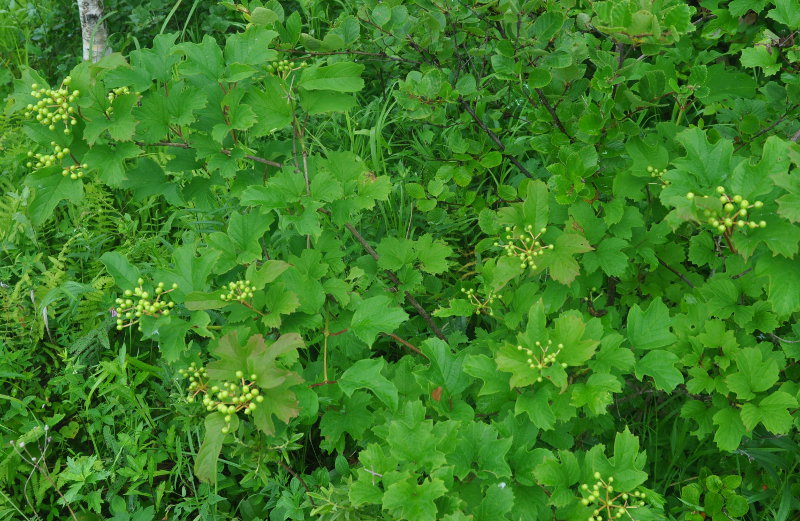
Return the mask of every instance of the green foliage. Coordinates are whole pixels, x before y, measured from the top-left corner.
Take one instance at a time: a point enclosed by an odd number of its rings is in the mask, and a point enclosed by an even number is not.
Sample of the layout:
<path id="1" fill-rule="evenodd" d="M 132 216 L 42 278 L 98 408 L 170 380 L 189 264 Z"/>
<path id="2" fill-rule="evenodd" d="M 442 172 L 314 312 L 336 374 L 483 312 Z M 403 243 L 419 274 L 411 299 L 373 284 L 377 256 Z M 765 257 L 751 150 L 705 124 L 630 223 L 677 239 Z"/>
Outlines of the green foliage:
<path id="1" fill-rule="evenodd" d="M 115 40 L 117 53 L 70 69 L 18 67 L 0 127 L 0 245 L 0 404 L 0 519 L 71 519 L 424 520 L 792 519 L 800 507 L 798 424 L 800 337 L 800 174 L 797 16 L 791 2 L 743 0 L 690 3 L 674 1 L 528 2 L 223 2 L 211 8 L 152 0 L 125 12 L 142 38 Z M 113 1 L 110 20 L 126 5 Z"/>

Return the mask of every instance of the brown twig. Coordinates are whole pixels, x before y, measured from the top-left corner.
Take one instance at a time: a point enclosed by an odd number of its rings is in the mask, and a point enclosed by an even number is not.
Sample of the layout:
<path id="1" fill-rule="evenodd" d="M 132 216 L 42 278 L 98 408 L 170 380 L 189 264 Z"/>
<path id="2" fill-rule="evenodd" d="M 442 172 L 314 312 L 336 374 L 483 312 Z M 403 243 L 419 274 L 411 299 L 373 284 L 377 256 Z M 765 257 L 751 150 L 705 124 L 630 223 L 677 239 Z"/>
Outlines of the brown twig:
<path id="1" fill-rule="evenodd" d="M 381 332 L 381 335 L 392 338 L 393 339 L 405 347 L 427 359 L 429 358 L 419 349 L 415 346 L 407 341 L 392 333 Z"/>
<path id="2" fill-rule="evenodd" d="M 172 142 L 168 142 L 146 143 L 135 140 L 135 144 L 142 147 L 152 146 L 167 147 L 186 149 L 192 149 L 193 147 L 186 143 Z M 278 168 L 282 167 L 283 164 L 254 155 L 245 155 L 245 159 L 246 159 Z M 222 148 L 220 152 L 229 156 L 231 155 L 231 150 Z"/>
<path id="3" fill-rule="evenodd" d="M 483 123 L 468 103 L 463 98 L 459 98 L 459 101 L 464 108 L 476 123 L 490 138 L 501 152 L 505 152 L 505 146 L 496 134 Z M 514 157 L 504 153 L 503 156 L 510 161 L 524 174 L 530 178 L 534 178 L 533 174 L 529 171 Z"/>
<path id="4" fill-rule="evenodd" d="M 404 295 L 407 302 L 412 306 L 428 325 L 435 335 L 443 341 L 447 341 L 447 339 L 439 327 L 435 323 L 430 315 L 407 290 Z M 374 260 L 379 261 L 379 255 L 357 230 L 349 222 L 344 225 L 348 230 Z M 396 274 L 389 270 L 385 270 L 386 275 L 397 288 L 401 284 Z"/>
<path id="5" fill-rule="evenodd" d="M 315 501 L 311 495 L 311 492 L 308 486 L 299 474 L 298 474 L 289 466 L 281 460 L 278 460 L 278 463 L 288 472 L 294 477 L 298 480 L 305 489 L 308 495 L 310 501 L 313 507 L 316 507 Z"/>
<path id="6" fill-rule="evenodd" d="M 355 55 L 373 57 L 377 59 L 381 59 L 416 64 L 421 64 L 422 62 L 415 60 L 391 56 L 383 52 L 376 53 L 363 51 L 349 50 L 325 52 L 315 52 L 298 49 L 275 49 L 275 50 L 292 54 L 300 54 L 308 56 L 319 56 L 342 55 Z"/>
<path id="7" fill-rule="evenodd" d="M 787 118 L 793 110 L 795 110 L 799 105 L 795 105 L 790 108 L 779 118 L 774 122 L 757 133 L 748 140 L 743 142 L 738 146 L 734 149 L 734 153 L 738 151 L 754 141 L 771 130 L 777 126 Z M 800 130 L 789 140 L 796 141 L 800 136 Z"/>
<path id="8" fill-rule="evenodd" d="M 674 268 L 669 265 L 659 257 L 657 255 L 656 257 L 659 263 L 680 278 L 684 282 L 692 288 L 695 288 L 694 284 L 687 278 L 683 274 L 679 272 Z"/>
<path id="9" fill-rule="evenodd" d="M 568 133 L 560 119 L 552 106 L 547 99 L 543 91 L 539 87 L 534 89 L 543 105 L 549 112 L 555 124 L 560 131 L 569 138 L 570 142 L 574 141 L 573 140 L 572 136 Z"/>

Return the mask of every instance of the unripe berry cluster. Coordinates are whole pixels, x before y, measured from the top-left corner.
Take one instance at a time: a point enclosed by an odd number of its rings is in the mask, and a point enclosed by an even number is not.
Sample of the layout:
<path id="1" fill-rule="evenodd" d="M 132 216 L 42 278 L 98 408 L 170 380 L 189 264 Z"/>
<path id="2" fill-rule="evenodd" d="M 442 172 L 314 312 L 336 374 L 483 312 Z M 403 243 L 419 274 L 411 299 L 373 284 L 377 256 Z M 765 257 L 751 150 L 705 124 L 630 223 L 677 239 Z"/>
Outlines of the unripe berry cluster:
<path id="1" fill-rule="evenodd" d="M 666 173 L 667 169 L 659 170 L 652 166 L 647 166 L 647 171 L 650 175 L 650 176 L 654 178 L 659 177 Z"/>
<path id="2" fill-rule="evenodd" d="M 541 255 L 547 250 L 551 250 L 555 247 L 552 245 L 544 245 L 539 239 L 542 234 L 546 232 L 546 228 L 542 228 L 535 234 L 532 225 L 526 225 L 522 233 L 518 233 L 510 227 L 505 227 L 506 237 L 506 243 L 497 242 L 493 243 L 495 247 L 502 247 L 505 251 L 507 256 L 521 260 L 520 267 L 523 269 L 527 268 L 536 269 L 537 267 L 534 261 L 536 257 Z"/>
<path id="3" fill-rule="evenodd" d="M 209 385 L 207 371 L 203 368 L 198 368 L 194 362 L 185 370 L 179 370 L 179 374 L 189 378 L 189 393 L 186 400 L 190 403 L 194 403 L 199 395 L 203 394 L 202 403 L 208 412 L 216 411 L 224 415 L 226 425 L 221 429 L 222 433 L 228 433 L 231 420 L 233 415 L 242 412 L 246 415 L 251 415 L 264 400 L 264 397 L 255 382 L 257 375 L 252 373 L 247 380 L 242 370 L 235 373 L 237 381 L 233 382 L 224 382 L 220 385 Z"/>
<path id="4" fill-rule="evenodd" d="M 68 176 L 74 180 L 82 178 L 84 174 L 83 170 L 89 167 L 87 163 L 63 166 L 62 161 L 65 156 L 69 156 L 74 160 L 74 156 L 71 156 L 70 149 L 66 147 L 62 147 L 54 142 L 50 142 L 53 147 L 53 154 L 34 153 L 33 151 L 28 151 L 27 156 L 32 159 L 36 159 L 37 162 L 29 161 L 25 164 L 29 168 L 38 169 L 48 167 L 58 163 L 62 168 L 61 172 L 64 177 Z"/>
<path id="5" fill-rule="evenodd" d="M 57 89 L 50 89 L 34 83 L 30 95 L 39 100 L 34 104 L 28 104 L 24 114 L 26 118 L 33 118 L 52 130 L 56 130 L 56 124 L 63 121 L 64 134 L 69 134 L 71 125 L 77 124 L 74 114 L 76 109 L 73 104 L 81 92 L 77 90 L 69 91 L 68 86 L 72 80 L 68 75 L 63 81 L 61 87 Z"/>
<path id="6" fill-rule="evenodd" d="M 743 228 L 747 227 L 751 229 L 766 227 L 767 223 L 764 221 L 745 220 L 751 209 L 759 209 L 763 207 L 763 201 L 756 201 L 751 203 L 740 195 L 735 195 L 731 196 L 727 194 L 724 187 L 718 186 L 716 190 L 719 200 L 722 205 L 722 212 L 710 209 L 705 209 L 703 213 L 707 223 L 716 231 L 723 234 L 730 235 L 735 227 L 739 228 Z M 698 197 L 690 191 L 686 196 L 690 201 Z M 709 198 L 709 196 L 704 196 L 704 198 Z"/>
<path id="7" fill-rule="evenodd" d="M 550 352 L 553 346 L 552 340 L 548 340 L 544 345 L 539 341 L 534 342 L 540 353 L 535 353 L 534 350 L 525 348 L 521 345 L 516 346 L 518 351 L 524 351 L 529 358 L 526 361 L 531 369 L 538 372 L 536 382 L 543 382 L 542 372 L 556 363 L 557 357 L 564 347 L 562 343 L 557 344 L 555 351 Z M 567 368 L 567 363 L 560 363 L 562 368 Z"/>
<path id="8" fill-rule="evenodd" d="M 144 280 L 140 277 L 137 282 L 138 286 L 132 290 L 124 290 L 124 298 L 116 298 L 116 304 L 120 307 L 116 311 L 118 315 L 117 322 L 117 331 L 138 324 L 142 316 L 168 316 L 175 303 L 167 299 L 167 295 L 178 288 L 178 283 L 173 283 L 170 289 L 165 289 L 165 285 L 162 281 L 157 284 L 152 294 L 143 288 Z"/>
<path id="9" fill-rule="evenodd" d="M 306 67 L 307 63 L 304 61 L 297 62 L 285 60 L 281 60 L 274 63 L 269 63 L 266 67 L 267 72 L 274 75 L 279 75 L 284 76 L 293 70 L 300 68 Z"/>
<path id="10" fill-rule="evenodd" d="M 118 96 L 132 93 L 128 87 L 119 87 L 113 89 L 108 93 L 107 98 L 109 104 L 113 103 L 113 102 Z M 105 111 L 106 115 L 110 116 L 113 112 L 113 106 L 109 106 Z M 137 91 L 137 95 L 139 94 Z"/>
<path id="11" fill-rule="evenodd" d="M 626 515 L 632 519 L 629 510 L 644 506 L 645 493 L 638 491 L 630 493 L 620 493 L 615 491 L 613 485 L 614 478 L 610 477 L 605 481 L 599 472 L 595 472 L 594 477 L 597 481 L 591 485 L 584 483 L 580 488 L 582 496 L 580 502 L 585 506 L 595 507 L 587 521 L 611 521 L 621 518 Z"/>
<path id="12" fill-rule="evenodd" d="M 220 295 L 220 299 L 224 301 L 242 301 L 253 298 L 256 287 L 251 285 L 250 280 L 240 280 L 235 282 L 231 282 L 222 290 L 228 292 Z"/>
<path id="13" fill-rule="evenodd" d="M 485 300 L 481 300 L 475 293 L 475 288 L 466 289 L 461 287 L 461 292 L 467 296 L 475 307 L 474 313 L 477 315 L 484 312 L 491 316 L 495 316 L 491 307 L 496 297 L 494 293 L 490 293 Z"/>

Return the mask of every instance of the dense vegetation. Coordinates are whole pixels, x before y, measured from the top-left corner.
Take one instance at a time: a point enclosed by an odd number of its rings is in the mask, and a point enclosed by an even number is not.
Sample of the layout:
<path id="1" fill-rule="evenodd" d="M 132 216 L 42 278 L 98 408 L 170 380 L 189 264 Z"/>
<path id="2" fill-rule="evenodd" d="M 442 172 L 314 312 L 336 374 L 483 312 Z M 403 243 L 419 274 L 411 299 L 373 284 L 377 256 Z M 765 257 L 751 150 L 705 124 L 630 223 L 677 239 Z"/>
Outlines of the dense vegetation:
<path id="1" fill-rule="evenodd" d="M 0 10 L 0 93 L 6 101 L 0 131 L 0 520 L 409 520 L 791 520 L 800 515 L 800 323 L 800 146 L 800 13 L 794 0 L 481 0 L 230 2 L 106 1 L 113 53 L 94 64 L 80 61 L 80 30 L 73 1 L 47 0 Z"/>

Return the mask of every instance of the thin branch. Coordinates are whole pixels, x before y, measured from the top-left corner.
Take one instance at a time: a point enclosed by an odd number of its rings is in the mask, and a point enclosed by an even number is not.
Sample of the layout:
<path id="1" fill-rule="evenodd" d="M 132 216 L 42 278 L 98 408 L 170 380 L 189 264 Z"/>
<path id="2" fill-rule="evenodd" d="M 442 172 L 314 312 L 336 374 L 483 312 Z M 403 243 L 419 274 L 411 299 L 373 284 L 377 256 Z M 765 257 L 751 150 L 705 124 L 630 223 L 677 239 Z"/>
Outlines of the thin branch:
<path id="1" fill-rule="evenodd" d="M 406 301 L 412 306 L 428 325 L 435 335 L 443 341 L 447 341 L 447 339 L 439 327 L 435 323 L 430 315 L 407 290 L 404 294 Z M 348 230 L 374 260 L 379 261 L 379 255 L 357 230 L 349 223 L 345 223 L 345 226 Z M 396 274 L 389 270 L 385 270 L 386 275 L 397 288 L 402 284 Z"/>
<path id="2" fill-rule="evenodd" d="M 760 137 L 768 132 L 773 129 L 786 119 L 799 105 L 794 105 L 787 110 L 783 115 L 774 122 L 757 133 L 748 140 L 743 142 L 738 146 L 734 149 L 734 153 L 738 151 L 753 142 Z M 791 140 L 795 142 L 797 138 L 800 138 L 800 129 Z"/>
<path id="3" fill-rule="evenodd" d="M 192 149 L 193 147 L 186 143 L 174 142 L 168 142 L 146 143 L 135 140 L 135 144 L 142 147 L 152 146 L 167 147 L 186 149 Z M 244 155 L 245 159 L 271 166 L 278 168 L 282 167 L 283 164 L 254 155 Z M 229 156 L 231 155 L 231 150 L 227 149 L 221 149 L 220 152 Z"/>
<path id="4" fill-rule="evenodd" d="M 496 134 L 484 124 L 471 107 L 463 98 L 459 98 L 459 101 L 464 108 L 476 123 L 490 138 L 501 152 L 505 152 L 505 146 Z M 504 153 L 503 156 L 510 161 L 524 174 L 530 178 L 534 178 L 533 174 L 529 171 L 514 157 Z"/>
<path id="5" fill-rule="evenodd" d="M 687 278 L 683 274 L 679 272 L 674 268 L 669 265 L 659 257 L 657 255 L 656 257 L 659 263 L 677 276 L 691 288 L 695 288 L 694 284 Z"/>
<path id="6" fill-rule="evenodd" d="M 417 312 L 423 319 L 436 336 L 442 340 L 447 342 L 447 339 L 440 328 L 436 325 L 431 316 L 413 296 L 407 290 L 404 294 L 406 300 Z M 377 261 L 379 257 L 377 253 L 353 226 L 349 223 L 345 223 L 345 226 L 348 230 L 372 257 Z M 189 145 L 184 143 L 162 142 L 152 144 L 148 144 L 137 142 L 138 146 L 161 146 L 188 149 L 193 148 Z M 279 168 L 283 166 L 281 163 L 274 162 L 266 159 L 248 155 L 245 158 Z M 386 275 L 395 286 L 399 287 L 401 283 L 397 276 L 392 272 L 386 269 Z M 319 209 L 320 212 L 330 215 L 330 211 L 323 209 Z M 230 155 L 230 151 L 223 149 L 222 152 Z"/>
<path id="7" fill-rule="evenodd" d="M 342 55 L 355 55 L 373 57 L 379 59 L 409 63 L 418 65 L 422 63 L 420 61 L 397 57 L 388 55 L 384 52 L 375 53 L 371 52 L 351 50 L 324 52 L 315 52 L 298 49 L 274 49 L 280 52 L 284 52 L 292 54 L 301 54 L 305 56 L 319 56 Z"/>
<path id="8" fill-rule="evenodd" d="M 567 131 L 564 126 L 554 109 L 547 99 L 543 91 L 539 87 L 534 89 L 538 96 L 541 102 L 549 112 L 556 126 L 562 133 L 568 137 L 572 143 L 573 139 Z"/>
<path id="9" fill-rule="evenodd" d="M 305 489 L 307 493 L 312 506 L 316 508 L 315 502 L 312 496 L 311 497 L 311 492 L 308 486 L 300 475 L 295 472 L 291 467 L 281 460 L 278 460 L 278 463 L 288 472 L 294 477 L 298 480 Z"/>
<path id="10" fill-rule="evenodd" d="M 394 334 L 390 333 L 381 332 L 381 335 L 392 338 L 393 339 L 410 350 L 418 354 L 427 359 L 428 357 L 423 353 L 417 347 L 405 340 Z"/>

